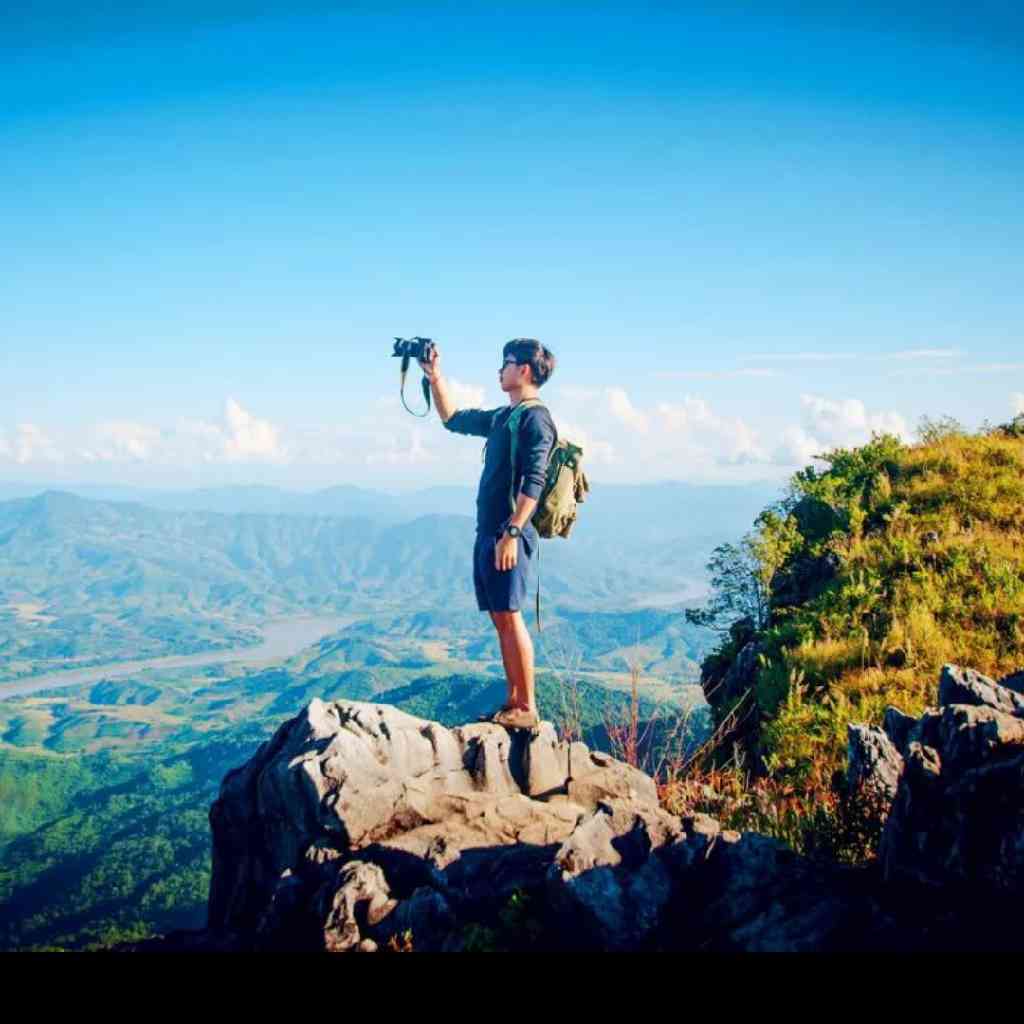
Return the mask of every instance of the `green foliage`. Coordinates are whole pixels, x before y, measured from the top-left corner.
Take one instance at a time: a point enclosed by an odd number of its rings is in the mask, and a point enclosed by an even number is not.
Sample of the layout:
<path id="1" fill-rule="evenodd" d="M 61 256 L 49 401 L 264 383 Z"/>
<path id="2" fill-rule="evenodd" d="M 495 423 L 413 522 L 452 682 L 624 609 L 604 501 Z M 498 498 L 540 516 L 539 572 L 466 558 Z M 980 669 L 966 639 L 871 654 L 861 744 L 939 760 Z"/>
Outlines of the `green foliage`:
<path id="1" fill-rule="evenodd" d="M 747 617 L 757 629 L 766 626 L 768 619 L 768 594 L 765 568 L 758 559 L 757 537 L 749 535 L 736 544 L 726 543 L 715 548 L 706 566 L 710 579 L 711 597 L 707 605 L 700 609 L 687 609 L 685 613 L 686 622 L 713 629 L 721 634 L 727 632 L 732 622 Z"/>
<path id="2" fill-rule="evenodd" d="M 845 770 L 847 723 L 880 724 L 887 704 L 916 715 L 934 699 L 939 669 L 945 662 L 964 663 L 996 677 L 1019 666 L 1024 645 L 1024 427 L 1017 423 L 969 435 L 955 420 L 923 421 L 920 444 L 907 446 L 891 435 L 876 436 L 864 447 L 827 452 L 828 469 L 806 468 L 792 478 L 789 499 L 759 516 L 742 558 L 733 550 L 733 573 L 768 581 L 767 614 L 754 634 L 761 649 L 755 692 L 761 727 L 750 739 L 763 778 L 808 802 L 791 840 L 805 848 L 815 843 L 841 857 L 867 856 L 873 843 L 870 820 L 836 787 Z M 799 600 L 780 603 L 773 588 L 827 559 L 834 568 L 825 585 L 806 586 Z M 752 633 L 727 636 L 703 665 L 705 678 L 720 678 Z"/>
<path id="3" fill-rule="evenodd" d="M 4 754 L 0 764 L 0 785 L 17 785 L 24 809 L 16 822 L 21 833 L 0 846 L 0 949 L 58 947 L 70 949 L 94 948 L 183 928 L 199 928 L 204 924 L 210 876 L 210 840 L 208 809 L 226 772 L 246 760 L 266 735 L 266 729 L 246 723 L 179 754 L 169 754 L 151 761 L 95 755 L 60 761 L 70 781 L 57 785 L 55 759 Z"/>
<path id="4" fill-rule="evenodd" d="M 1012 438 L 1024 438 L 1024 412 L 1016 414 L 1011 422 L 998 428 L 998 431 L 1005 436 Z"/>

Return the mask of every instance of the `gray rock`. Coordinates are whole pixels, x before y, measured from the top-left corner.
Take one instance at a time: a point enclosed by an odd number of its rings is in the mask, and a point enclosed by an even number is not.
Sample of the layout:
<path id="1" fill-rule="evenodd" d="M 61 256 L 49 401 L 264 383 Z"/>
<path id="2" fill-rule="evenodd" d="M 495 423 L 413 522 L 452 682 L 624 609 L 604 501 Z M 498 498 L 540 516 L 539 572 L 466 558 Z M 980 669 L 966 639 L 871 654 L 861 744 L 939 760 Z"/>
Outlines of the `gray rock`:
<path id="1" fill-rule="evenodd" d="M 362 861 L 353 861 L 342 866 L 334 882 L 325 884 L 316 897 L 318 914 L 322 922 L 325 949 L 334 953 L 357 949 L 362 939 L 359 916 L 371 927 L 378 925 L 395 910 L 398 902 L 392 899 L 383 871 L 376 865 Z"/>
<path id="2" fill-rule="evenodd" d="M 929 927 L 903 916 L 897 927 L 873 875 L 813 862 L 768 837 L 730 831 L 705 814 L 678 819 L 659 808 L 654 780 L 605 753 L 560 743 L 548 722 L 533 736 L 481 722 L 449 730 L 381 704 L 316 701 L 280 727 L 244 766 L 227 774 L 210 812 L 214 853 L 206 937 L 173 937 L 166 948 L 372 951 L 411 931 L 415 950 L 461 949 L 468 923 L 502 929 L 503 909 L 514 892 L 527 892 L 547 948 L 771 950 L 904 948 Z M 939 905 L 948 886 L 978 887 L 977 907 L 990 890 L 1009 901 L 1024 899 L 1024 722 L 1007 696 L 1016 692 L 950 666 L 941 690 L 954 701 L 914 719 L 890 707 L 883 729 L 850 727 L 850 787 L 877 791 L 891 806 L 882 837 L 879 875 L 891 886 L 928 890 L 927 907 Z M 943 941 L 956 946 L 956 910 Z M 532 930 L 528 948 L 539 948 Z"/>
<path id="3" fill-rule="evenodd" d="M 526 751 L 525 759 L 527 786 L 526 791 L 529 796 L 536 797 L 554 793 L 564 789 L 569 771 L 569 750 L 567 745 L 558 743 L 555 732 L 550 723 L 544 722 L 537 734 L 530 737 Z"/>
<path id="4" fill-rule="evenodd" d="M 678 837 L 682 831 L 676 819 L 657 808 L 638 807 L 628 800 L 614 800 L 602 805 L 576 827 L 557 853 L 547 875 L 547 897 L 562 926 L 593 948 L 610 951 L 637 948 L 658 926 L 672 893 L 672 878 L 667 866 L 651 854 Z"/>
<path id="5" fill-rule="evenodd" d="M 888 706 L 884 713 L 883 730 L 901 755 L 905 756 L 911 732 L 918 721 L 911 716 L 906 714 L 894 706 Z"/>
<path id="6" fill-rule="evenodd" d="M 850 724 L 848 728 L 848 760 L 847 783 L 850 792 L 866 791 L 882 802 L 881 813 L 888 815 L 889 807 L 896 794 L 903 769 L 903 758 L 896 746 L 883 730 L 869 726 Z"/>
<path id="7" fill-rule="evenodd" d="M 1024 746 L 1024 721 L 989 706 L 953 705 L 943 708 L 939 749 L 943 765 L 952 773 L 976 767 L 998 752 L 1010 747 Z"/>
<path id="8" fill-rule="evenodd" d="M 677 843 L 670 863 L 684 869 L 672 915 L 682 922 L 682 947 L 721 951 L 760 951 L 787 952 L 859 948 L 869 945 L 868 936 L 880 930 L 877 908 L 850 887 L 842 870 L 814 864 L 773 839 L 756 834 L 706 830 L 691 834 L 684 842 L 696 850 L 703 847 L 698 856 L 679 856 Z"/>
<path id="9" fill-rule="evenodd" d="M 970 669 L 962 669 L 954 665 L 944 665 L 941 671 L 939 687 L 939 703 L 944 706 L 958 704 L 992 707 L 1002 712 L 1024 718 L 1024 696 L 997 683 L 988 677 Z"/>
<path id="10" fill-rule="evenodd" d="M 940 683 L 942 697 L 956 701 L 924 716 L 911 733 L 918 737 L 929 734 L 932 744 L 910 740 L 898 792 L 882 836 L 879 853 L 885 881 L 915 884 L 941 892 L 950 886 L 975 886 L 982 902 L 990 891 L 1014 900 L 1024 896 L 1024 720 L 1006 711 L 1008 691 L 977 673 L 945 667 Z"/>

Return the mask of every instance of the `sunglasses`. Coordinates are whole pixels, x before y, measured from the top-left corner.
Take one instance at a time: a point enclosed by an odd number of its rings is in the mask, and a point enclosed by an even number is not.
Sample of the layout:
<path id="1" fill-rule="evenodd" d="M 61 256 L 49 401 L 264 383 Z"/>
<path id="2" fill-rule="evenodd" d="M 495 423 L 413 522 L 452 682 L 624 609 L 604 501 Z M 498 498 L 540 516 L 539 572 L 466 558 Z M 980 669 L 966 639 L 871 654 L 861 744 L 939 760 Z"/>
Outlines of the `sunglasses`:
<path id="1" fill-rule="evenodd" d="M 503 371 L 506 366 L 513 365 L 519 365 L 514 358 L 506 358 L 502 364 L 499 372 Z"/>

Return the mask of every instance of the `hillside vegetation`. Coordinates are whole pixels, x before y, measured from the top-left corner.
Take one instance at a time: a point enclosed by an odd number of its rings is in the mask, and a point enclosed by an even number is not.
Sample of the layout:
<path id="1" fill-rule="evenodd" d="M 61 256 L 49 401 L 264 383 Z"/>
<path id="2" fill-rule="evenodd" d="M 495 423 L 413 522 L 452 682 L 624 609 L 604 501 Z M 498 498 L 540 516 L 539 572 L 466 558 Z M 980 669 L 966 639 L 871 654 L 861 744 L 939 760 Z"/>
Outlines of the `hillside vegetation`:
<path id="1" fill-rule="evenodd" d="M 92 501 L 53 490 L 31 498 L 0 502 L 0 682 L 68 668 L 81 668 L 128 656 L 135 660 L 240 648 L 257 644 L 256 628 L 268 619 L 301 615 L 405 615 L 440 611 L 478 618 L 469 563 L 476 529 L 469 515 L 423 515 L 402 524 L 354 517 L 251 514 L 225 515 L 206 511 L 157 509 L 129 503 Z M 746 521 L 764 501 L 764 490 L 651 488 L 636 488 L 631 500 L 646 513 L 626 532 L 603 503 L 566 545 L 562 540 L 545 546 L 541 581 L 545 612 L 562 605 L 582 614 L 676 607 L 700 594 L 701 565 L 741 512 Z M 605 504 L 622 512 L 631 493 L 611 491 Z"/>
<path id="2" fill-rule="evenodd" d="M 1024 647 L 1024 416 L 1012 423 L 970 434 L 953 421 L 923 422 L 917 445 L 883 434 L 861 448 L 834 450 L 823 456 L 827 469 L 808 468 L 794 475 L 787 499 L 765 510 L 740 546 L 718 548 L 710 566 L 715 576 L 715 595 L 708 607 L 691 618 L 718 626 L 722 643 L 704 662 L 702 676 L 721 741 L 718 768 L 728 762 L 738 823 L 764 826 L 766 813 L 795 845 L 810 843 L 826 812 L 842 813 L 848 723 L 880 724 L 888 704 L 916 716 L 935 700 L 935 682 L 943 663 L 965 664 L 997 678 L 1019 668 Z M 738 781 L 737 764 L 743 766 L 754 796 Z"/>

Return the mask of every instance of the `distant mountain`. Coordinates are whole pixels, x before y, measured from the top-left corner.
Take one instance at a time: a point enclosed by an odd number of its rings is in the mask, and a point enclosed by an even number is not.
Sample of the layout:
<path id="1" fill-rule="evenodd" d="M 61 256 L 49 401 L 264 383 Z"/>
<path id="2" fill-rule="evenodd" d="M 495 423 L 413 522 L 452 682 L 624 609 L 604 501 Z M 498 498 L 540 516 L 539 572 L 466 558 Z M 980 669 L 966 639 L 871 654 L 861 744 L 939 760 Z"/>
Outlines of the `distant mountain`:
<path id="1" fill-rule="evenodd" d="M 0 606 L 37 601 L 53 612 L 145 609 L 149 613 L 167 615 L 184 611 L 257 617 L 297 610 L 369 610 L 386 607 L 429 608 L 439 605 L 464 607 L 472 603 L 470 555 L 474 534 L 474 522 L 466 516 L 426 515 L 400 525 L 381 524 L 366 518 L 305 517 L 161 510 L 130 503 L 94 502 L 64 492 L 47 492 L 36 497 L 0 503 Z M 653 550 L 653 559 L 616 557 L 629 538 L 622 538 L 605 554 L 557 540 L 545 546 L 541 571 L 546 591 L 562 600 L 602 606 L 613 600 L 627 605 L 647 592 L 665 592 L 692 580 L 691 551 L 679 544 L 674 550 Z"/>
<path id="2" fill-rule="evenodd" d="M 428 515 L 475 516 L 475 489 L 470 487 L 450 486 L 432 487 L 397 496 L 350 485 L 339 485 L 312 493 L 294 492 L 262 485 L 222 487 L 187 491 L 165 491 L 94 485 L 50 487 L 0 483 L 0 501 L 31 497 L 57 491 L 96 501 L 140 504 L 155 509 L 215 512 L 224 515 L 248 514 L 354 518 L 366 518 L 378 523 L 400 523 Z M 703 536 L 721 538 L 743 534 L 762 507 L 779 496 L 779 487 L 767 484 L 705 486 L 676 482 L 643 485 L 595 484 L 572 539 L 600 544 L 620 537 L 647 542 L 683 537 L 696 538 Z"/>
<path id="3" fill-rule="evenodd" d="M 94 501 L 141 504 L 151 508 L 185 511 L 207 511 L 227 515 L 245 514 L 359 517 L 391 522 L 416 517 L 409 514 L 410 506 L 402 499 L 386 494 L 349 485 L 340 485 L 313 493 L 294 492 L 266 485 L 231 486 L 184 491 L 161 490 L 99 485 L 78 485 L 55 488 L 13 484 L 0 484 L 0 501 L 39 496 L 44 493 L 58 491 Z"/>
<path id="4" fill-rule="evenodd" d="M 471 553 L 475 529 L 472 517 L 427 511 L 430 507 L 473 507 L 471 492 L 442 487 L 400 499 L 350 487 L 321 492 L 328 507 L 364 507 L 370 514 L 359 516 L 206 511 L 200 508 L 156 508 L 135 502 L 91 500 L 68 492 L 52 491 L 0 503 L 0 677 L 13 678 L 55 668 L 227 648 L 253 641 L 242 627 L 269 617 L 299 613 L 407 613 L 443 611 L 477 616 L 472 584 Z M 650 487 L 612 487 L 596 492 L 584 507 L 571 539 L 543 542 L 539 569 L 543 606 L 593 613 L 659 608 L 669 611 L 702 599 L 705 563 L 713 545 L 732 538 L 773 493 L 754 488 L 702 488 L 666 483 Z M 187 502 L 291 507 L 294 499 L 313 499 L 268 488 L 245 488 L 177 496 Z M 666 635 L 652 645 L 649 662 L 684 670 Z M 420 515 L 405 519 L 415 504 Z"/>

